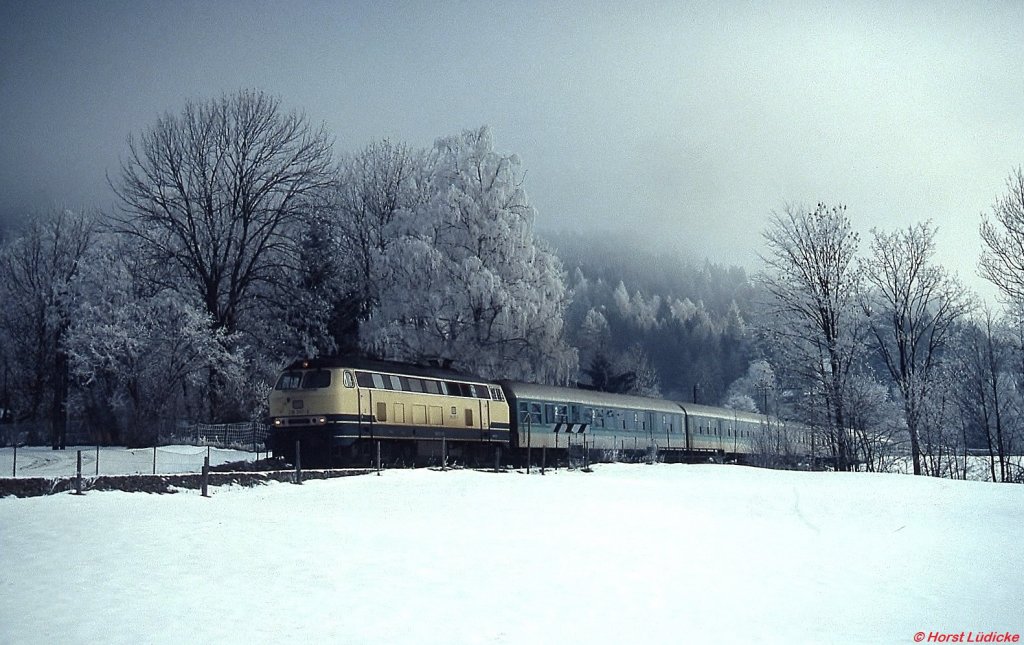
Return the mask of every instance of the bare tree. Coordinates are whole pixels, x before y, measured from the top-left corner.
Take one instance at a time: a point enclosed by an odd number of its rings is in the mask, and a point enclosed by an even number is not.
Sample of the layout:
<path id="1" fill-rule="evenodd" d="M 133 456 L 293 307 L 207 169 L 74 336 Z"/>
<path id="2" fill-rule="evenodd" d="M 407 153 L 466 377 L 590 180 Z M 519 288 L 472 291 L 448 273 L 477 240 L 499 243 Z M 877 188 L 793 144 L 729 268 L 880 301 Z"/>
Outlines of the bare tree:
<path id="1" fill-rule="evenodd" d="M 257 91 L 244 91 L 215 100 L 187 103 L 181 115 L 166 114 L 138 138 L 128 137 L 129 156 L 122 164 L 120 180 L 114 187 L 121 203 L 121 213 L 114 217 L 119 231 L 137 240 L 156 270 L 150 275 L 167 288 L 178 289 L 183 278 L 185 288 L 203 304 L 217 326 L 233 333 L 247 308 L 254 306 L 253 294 L 260 285 L 274 282 L 294 256 L 295 225 L 308 211 L 309 202 L 330 180 L 331 144 L 323 127 L 313 130 L 303 115 L 282 112 L 279 100 Z"/>
<path id="2" fill-rule="evenodd" d="M 1007 481 L 1007 442 L 1010 400 L 1016 384 L 1008 382 L 1009 372 L 1007 362 L 1011 350 L 1007 330 L 998 326 L 991 311 L 985 309 L 981 320 L 967 327 L 962 335 L 957 354 L 958 381 L 957 396 L 958 409 L 963 422 L 963 438 L 965 446 L 982 440 L 989 459 L 991 481 Z"/>
<path id="3" fill-rule="evenodd" d="M 808 385 L 807 390 L 819 396 L 829 443 L 838 469 L 847 469 L 852 460 L 848 429 L 847 386 L 855 362 L 862 348 L 863 332 L 857 305 L 861 287 L 861 275 L 856 260 L 859 238 L 853 230 L 844 206 L 819 205 L 812 211 L 788 205 L 782 213 L 773 213 L 764 235 L 768 247 L 763 259 L 767 267 L 760 279 L 773 298 L 767 312 L 769 320 L 765 330 L 784 356 L 787 368 Z"/>
<path id="4" fill-rule="evenodd" d="M 244 91 L 218 99 L 187 103 L 180 115 L 164 114 L 150 130 L 128 140 L 129 153 L 114 189 L 120 200 L 120 211 L 112 217 L 115 229 L 134 241 L 148 264 L 147 278 L 157 286 L 187 297 L 208 313 L 213 329 L 229 340 L 259 324 L 251 320 L 269 303 L 281 306 L 280 294 L 288 293 L 300 264 L 297 241 L 306 219 L 331 179 L 331 144 L 324 128 L 313 129 L 302 114 L 283 112 L 279 100 L 258 91 Z M 223 374 L 212 368 L 209 379 L 211 415 L 215 417 L 234 416 L 231 411 L 221 409 L 220 392 L 227 387 Z"/>
<path id="5" fill-rule="evenodd" d="M 955 323 L 972 309 L 973 302 L 960 283 L 942 268 L 933 264 L 935 229 L 926 221 L 892 233 L 873 230 L 870 258 L 864 264 L 864 275 L 872 289 L 865 299 L 865 308 L 877 346 L 903 401 L 915 474 L 922 474 L 920 437 L 923 409 L 940 354 Z"/>

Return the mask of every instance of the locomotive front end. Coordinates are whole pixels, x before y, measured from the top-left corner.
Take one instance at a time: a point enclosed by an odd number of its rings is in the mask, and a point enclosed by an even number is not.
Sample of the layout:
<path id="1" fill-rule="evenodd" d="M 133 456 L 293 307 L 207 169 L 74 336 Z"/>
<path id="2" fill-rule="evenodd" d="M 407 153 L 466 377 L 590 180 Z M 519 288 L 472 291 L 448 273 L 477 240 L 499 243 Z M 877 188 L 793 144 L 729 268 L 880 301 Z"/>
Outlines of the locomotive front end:
<path id="1" fill-rule="evenodd" d="M 346 403 L 355 406 L 355 402 L 345 402 L 344 378 L 351 378 L 351 373 L 343 370 L 317 365 L 309 361 L 302 361 L 289 366 L 278 378 L 268 400 L 270 435 L 269 444 L 275 455 L 280 456 L 291 463 L 295 463 L 296 450 L 300 449 L 306 464 L 312 464 L 328 460 L 333 446 L 333 428 L 346 417 Z"/>

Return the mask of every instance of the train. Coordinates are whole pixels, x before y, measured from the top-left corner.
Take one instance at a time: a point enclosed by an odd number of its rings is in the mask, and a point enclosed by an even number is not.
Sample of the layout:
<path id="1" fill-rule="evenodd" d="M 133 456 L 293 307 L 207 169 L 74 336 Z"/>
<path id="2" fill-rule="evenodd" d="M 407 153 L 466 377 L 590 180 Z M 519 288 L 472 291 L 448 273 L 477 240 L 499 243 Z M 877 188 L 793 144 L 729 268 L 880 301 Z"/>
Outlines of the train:
<path id="1" fill-rule="evenodd" d="M 815 435 L 808 427 L 766 415 L 690 403 L 565 387 L 486 379 L 442 368 L 359 358 L 322 358 L 295 361 L 281 372 L 268 397 L 268 448 L 287 461 L 320 466 L 369 465 L 380 460 L 410 464 L 435 463 L 448 460 L 469 464 L 506 459 L 519 463 L 542 458 L 556 464 L 577 454 L 630 458 L 653 455 L 665 461 L 711 460 L 748 462 L 754 456 L 769 451 L 799 459 L 815 454 Z"/>

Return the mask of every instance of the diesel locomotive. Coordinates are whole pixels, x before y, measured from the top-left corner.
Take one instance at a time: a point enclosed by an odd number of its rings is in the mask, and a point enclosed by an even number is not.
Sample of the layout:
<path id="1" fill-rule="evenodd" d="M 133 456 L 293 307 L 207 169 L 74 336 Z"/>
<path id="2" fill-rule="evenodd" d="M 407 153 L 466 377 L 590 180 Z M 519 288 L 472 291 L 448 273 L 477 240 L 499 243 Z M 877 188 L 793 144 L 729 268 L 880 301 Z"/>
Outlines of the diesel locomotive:
<path id="1" fill-rule="evenodd" d="M 813 450 L 813 435 L 807 428 L 764 415 L 688 403 L 562 387 L 489 380 L 444 369 L 352 358 L 302 360 L 291 364 L 280 375 L 269 397 L 269 444 L 274 453 L 293 463 L 298 449 L 304 464 L 370 464 L 380 450 L 384 459 L 421 464 L 444 456 L 467 463 L 486 463 L 499 450 L 521 461 L 528 449 L 544 450 L 555 461 L 578 449 L 616 452 L 625 456 L 656 452 L 667 460 L 718 458 L 742 460 L 782 441 L 788 453 L 808 456 Z"/>

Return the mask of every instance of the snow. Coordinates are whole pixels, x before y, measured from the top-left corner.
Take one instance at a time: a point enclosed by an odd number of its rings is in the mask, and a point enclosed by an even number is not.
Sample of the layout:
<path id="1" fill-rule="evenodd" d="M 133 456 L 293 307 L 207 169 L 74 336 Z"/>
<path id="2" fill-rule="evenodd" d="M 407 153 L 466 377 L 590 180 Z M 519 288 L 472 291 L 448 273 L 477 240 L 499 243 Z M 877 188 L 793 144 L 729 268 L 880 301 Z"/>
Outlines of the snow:
<path id="1" fill-rule="evenodd" d="M 292 485 L 216 489 L 209 500 L 192 491 L 166 495 L 96 492 L 0 501 L 0 643 L 143 642 L 546 643 L 811 642 L 912 643 L 917 632 L 1023 631 L 1024 487 L 883 474 L 786 472 L 720 465 L 607 465 L 581 471 L 539 473 L 409 470 Z"/>

